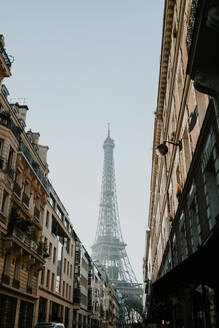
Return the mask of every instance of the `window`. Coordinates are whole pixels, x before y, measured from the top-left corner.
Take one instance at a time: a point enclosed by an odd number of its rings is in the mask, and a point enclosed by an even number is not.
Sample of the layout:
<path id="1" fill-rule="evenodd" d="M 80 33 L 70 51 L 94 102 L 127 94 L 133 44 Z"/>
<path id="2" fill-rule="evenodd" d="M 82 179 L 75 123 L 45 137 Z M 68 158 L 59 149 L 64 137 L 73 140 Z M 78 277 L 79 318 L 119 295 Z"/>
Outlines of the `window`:
<path id="1" fill-rule="evenodd" d="M 13 163 L 13 161 L 14 151 L 12 147 L 10 147 L 8 158 L 8 163 L 9 167 L 12 167 Z"/>
<path id="2" fill-rule="evenodd" d="M 4 141 L 1 139 L 0 140 L 0 160 L 2 158 L 3 150 Z"/>
<path id="3" fill-rule="evenodd" d="M 47 274 L 46 287 L 49 288 L 50 278 L 50 270 L 47 270 Z"/>
<path id="4" fill-rule="evenodd" d="M 63 281 L 63 286 L 62 295 L 64 298 L 65 292 L 65 281 Z"/>
<path id="5" fill-rule="evenodd" d="M 18 288 L 19 288 L 20 268 L 20 260 L 17 259 L 15 262 L 14 271 L 14 276 L 13 287 Z"/>
<path id="6" fill-rule="evenodd" d="M 7 207 L 8 195 L 9 195 L 4 189 L 2 198 L 1 211 L 2 213 L 6 213 L 7 209 Z"/>
<path id="7" fill-rule="evenodd" d="M 49 227 L 49 223 L 50 215 L 49 211 L 47 211 L 46 216 L 46 223 L 45 224 L 47 228 Z"/>
<path id="8" fill-rule="evenodd" d="M 48 239 L 45 237 L 44 240 L 44 244 L 47 249 L 47 247 Z"/>
<path id="9" fill-rule="evenodd" d="M 54 281 L 55 277 L 53 276 L 55 276 L 53 272 L 52 275 L 51 286 L 51 290 L 54 291 Z"/>
<path id="10" fill-rule="evenodd" d="M 52 243 L 50 241 L 49 246 L 49 254 L 51 258 L 52 256 Z"/>
<path id="11" fill-rule="evenodd" d="M 64 270 L 63 270 L 65 274 L 66 270 L 66 259 L 64 259 Z"/>
<path id="12" fill-rule="evenodd" d="M 193 252 L 195 252 L 197 250 L 198 246 L 200 243 L 200 235 L 199 237 L 200 232 L 200 228 L 198 212 L 198 207 L 196 197 L 196 188 L 194 182 L 191 187 L 189 192 L 188 203 L 189 215 L 190 221 L 191 239 Z"/>
<path id="13" fill-rule="evenodd" d="M 68 237 L 64 237 L 64 243 L 67 253 L 69 253 L 69 238 Z"/>
<path id="14" fill-rule="evenodd" d="M 217 176 L 215 168 L 213 155 L 212 154 L 205 169 L 205 187 L 207 203 L 207 209 L 210 229 L 212 229 L 214 226 L 216 222 L 216 217 L 218 217 L 219 213 L 219 194 L 217 182 Z"/>
<path id="15" fill-rule="evenodd" d="M 32 270 L 30 267 L 28 271 L 27 287 L 27 291 L 31 289 L 31 293 L 32 291 Z"/>
<path id="16" fill-rule="evenodd" d="M 45 273 L 45 268 L 43 268 L 43 270 L 41 272 L 41 285 L 45 284 L 44 283 Z"/>
<path id="17" fill-rule="evenodd" d="M 67 219 L 65 219 L 65 226 L 68 231 L 69 229 L 69 223 Z"/>
<path id="18" fill-rule="evenodd" d="M 68 284 L 66 284 L 66 293 L 65 297 L 68 298 Z"/>
<path id="19" fill-rule="evenodd" d="M 11 256 L 9 252 L 7 252 L 5 258 L 4 262 L 4 266 L 3 275 L 6 276 L 9 280 L 10 282 L 10 269 L 12 260 Z"/>
<path id="20" fill-rule="evenodd" d="M 56 212 L 61 221 L 63 220 L 63 214 L 60 208 L 59 209 L 59 205 L 58 207 L 57 205 Z"/>
<path id="21" fill-rule="evenodd" d="M 55 201 L 52 195 L 50 195 L 49 200 L 48 200 L 50 204 L 52 207 L 53 209 L 55 206 Z"/>
<path id="22" fill-rule="evenodd" d="M 69 260 L 67 263 L 67 275 L 69 275 Z"/>
<path id="23" fill-rule="evenodd" d="M 53 258 L 53 263 L 57 262 L 56 261 L 56 247 L 54 247 Z"/>
<path id="24" fill-rule="evenodd" d="M 183 212 L 180 218 L 180 227 L 179 225 L 180 233 L 181 250 L 181 252 L 182 260 L 183 260 L 187 257 L 188 253 L 187 243 L 186 232 L 185 217 Z"/>

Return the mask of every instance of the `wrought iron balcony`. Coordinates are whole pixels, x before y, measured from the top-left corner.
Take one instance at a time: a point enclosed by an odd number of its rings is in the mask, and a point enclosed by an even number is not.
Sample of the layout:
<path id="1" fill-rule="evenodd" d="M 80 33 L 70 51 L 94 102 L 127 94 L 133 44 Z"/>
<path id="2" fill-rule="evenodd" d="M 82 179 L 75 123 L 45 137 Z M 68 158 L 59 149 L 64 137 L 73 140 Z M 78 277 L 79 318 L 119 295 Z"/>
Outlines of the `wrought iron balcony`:
<path id="1" fill-rule="evenodd" d="M 40 219 L 40 211 L 35 205 L 34 210 L 34 215 L 39 221 Z"/>
<path id="2" fill-rule="evenodd" d="M 1 43 L 0 41 L 0 52 L 4 60 L 4 61 L 10 71 L 11 66 L 11 62 L 4 48 Z"/>
<path id="3" fill-rule="evenodd" d="M 23 231 L 16 227 L 14 227 L 12 232 L 12 236 L 13 236 L 24 244 L 33 251 L 37 253 L 38 247 L 37 243 L 29 238 L 26 233 L 23 232 Z"/>
<path id="4" fill-rule="evenodd" d="M 22 202 L 28 207 L 29 207 L 29 198 L 25 192 L 23 192 Z"/>
<path id="5" fill-rule="evenodd" d="M 22 196 L 21 195 L 21 188 L 17 182 L 15 180 L 14 185 L 13 191 L 17 194 L 18 197 Z"/>
<path id="6" fill-rule="evenodd" d="M 9 163 L 7 163 L 6 165 L 5 172 L 9 175 L 7 176 L 11 177 L 12 181 L 14 178 L 14 172 Z"/>

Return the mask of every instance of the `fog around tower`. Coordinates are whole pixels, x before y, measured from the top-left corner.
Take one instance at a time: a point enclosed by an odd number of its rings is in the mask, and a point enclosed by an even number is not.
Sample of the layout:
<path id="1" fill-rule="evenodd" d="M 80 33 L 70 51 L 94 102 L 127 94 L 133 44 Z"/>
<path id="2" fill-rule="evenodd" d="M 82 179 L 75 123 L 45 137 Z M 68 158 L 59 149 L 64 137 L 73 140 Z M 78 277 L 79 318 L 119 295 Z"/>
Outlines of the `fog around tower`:
<path id="1" fill-rule="evenodd" d="M 90 254 L 95 237 L 99 209 L 103 163 L 103 151 L 102 144 L 107 134 L 107 122 L 111 122 L 111 134 L 115 142 L 114 156 L 119 214 L 123 239 L 128 245 L 126 249 L 133 269 L 139 281 L 142 281 L 142 260 L 144 253 L 144 238 L 147 219 L 150 188 L 151 156 L 153 135 L 153 124 L 157 93 L 159 60 L 161 43 L 161 33 L 163 1 L 127 0 L 102 1 L 98 0 L 66 1 L 22 1 L 16 2 L 2 2 L 0 15 L 1 33 L 5 35 L 7 53 L 13 56 L 12 77 L 5 83 L 10 93 L 9 99 L 18 98 L 26 103 L 30 109 L 28 113 L 27 128 L 40 133 L 40 142 L 49 146 L 48 159 L 51 180 L 59 196 L 70 215 L 74 227 Z"/>

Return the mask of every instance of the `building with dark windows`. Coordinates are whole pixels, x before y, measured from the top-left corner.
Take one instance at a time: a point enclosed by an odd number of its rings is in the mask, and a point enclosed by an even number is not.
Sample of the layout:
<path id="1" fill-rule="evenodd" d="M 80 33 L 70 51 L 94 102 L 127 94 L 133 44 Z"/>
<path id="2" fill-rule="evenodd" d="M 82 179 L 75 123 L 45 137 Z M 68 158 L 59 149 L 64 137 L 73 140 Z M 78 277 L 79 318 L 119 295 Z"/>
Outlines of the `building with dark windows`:
<path id="1" fill-rule="evenodd" d="M 25 126 L 26 116 L 28 109 L 27 105 L 13 104 L 8 103 L 8 97 L 9 93 L 5 85 L 1 84 L 0 88 L 0 255 L 0 317 L 1 327 L 20 327 L 24 325 L 31 328 L 36 314 L 36 309 L 38 289 L 38 274 L 44 265 L 47 254 L 41 242 L 42 230 L 42 220 L 48 196 L 48 185 L 47 180 L 48 168 L 44 154 L 42 150 L 43 146 L 37 145 L 35 141 L 35 133 L 31 136 L 24 131 Z M 10 61 L 4 48 L 3 38 L 1 35 L 0 42 L 0 70 L 2 78 L 10 76 Z"/>
<path id="2" fill-rule="evenodd" d="M 3 83 L 3 79 L 10 76 L 11 62 L 5 49 L 4 38 L 0 34 L 0 324 L 1 328 L 33 328 L 37 322 L 63 322 L 66 328 L 95 328 L 118 327 L 119 306 L 117 294 L 108 282 L 107 277 L 102 275 L 94 263 L 74 230 L 72 222 L 62 202 L 48 179 L 47 147 L 39 144 L 40 133 L 26 130 L 26 118 L 29 108 L 25 105 L 17 103 L 11 104 L 8 100 L 9 92 Z"/>
<path id="3" fill-rule="evenodd" d="M 219 325 L 218 291 L 219 279 L 219 272 L 215 264 L 219 233 L 219 115 L 218 96 L 219 90 L 217 81 L 219 76 L 218 51 L 219 23 L 219 6 L 217 1 L 181 0 L 176 1 L 166 0 L 164 10 L 163 32 L 157 106 L 154 125 L 154 143 L 152 159 L 151 192 L 148 225 L 146 232 L 146 244 L 144 262 L 144 280 L 143 301 L 145 317 L 145 327 L 160 327 L 160 325 L 175 327 L 204 327 L 213 328 Z"/>

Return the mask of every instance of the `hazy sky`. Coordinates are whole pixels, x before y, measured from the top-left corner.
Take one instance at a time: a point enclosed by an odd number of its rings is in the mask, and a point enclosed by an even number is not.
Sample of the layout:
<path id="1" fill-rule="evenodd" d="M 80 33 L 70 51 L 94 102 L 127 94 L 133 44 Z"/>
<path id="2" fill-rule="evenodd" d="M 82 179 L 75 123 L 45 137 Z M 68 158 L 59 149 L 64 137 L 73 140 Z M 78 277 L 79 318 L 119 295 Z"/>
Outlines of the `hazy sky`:
<path id="1" fill-rule="evenodd" d="M 4 34 L 7 52 L 15 58 L 12 68 L 12 77 L 4 81 L 10 93 L 9 98 L 24 98 L 29 108 L 27 119 L 27 129 L 40 132 L 40 143 L 49 146 L 48 159 L 50 172 L 49 176 L 59 196 L 70 215 L 74 227 L 84 245 L 91 255 L 90 247 L 94 241 L 98 218 L 103 162 L 103 142 L 107 135 L 107 122 L 111 122 L 111 135 L 116 145 L 114 150 L 118 203 L 123 239 L 128 245 L 126 249 L 131 263 L 138 279 L 142 281 L 142 261 L 144 253 L 144 241 L 150 191 L 150 180 L 154 113 L 156 109 L 163 10 L 163 0 L 80 0 L 46 1 L 21 0 L 17 1 L 2 1 L 0 16 L 0 34 Z"/>

